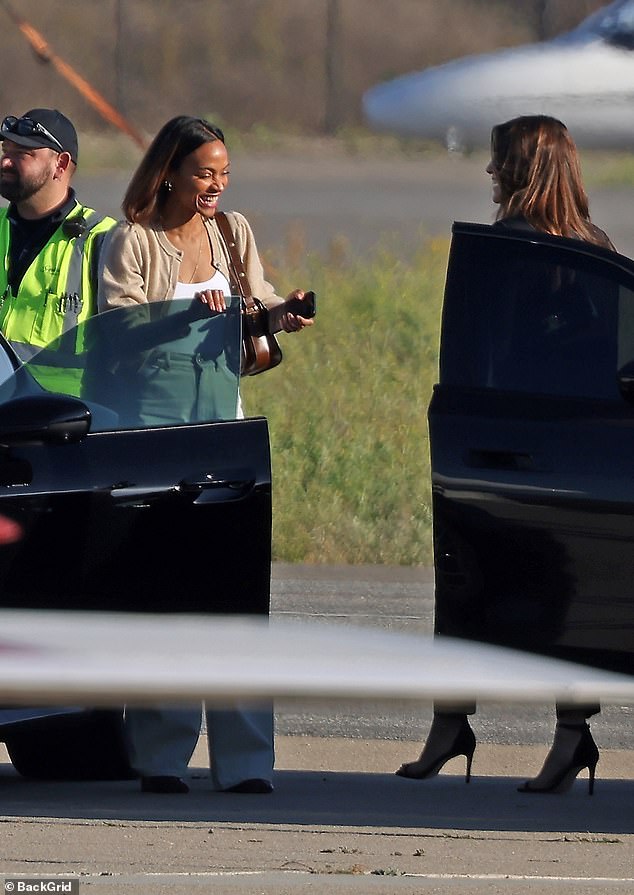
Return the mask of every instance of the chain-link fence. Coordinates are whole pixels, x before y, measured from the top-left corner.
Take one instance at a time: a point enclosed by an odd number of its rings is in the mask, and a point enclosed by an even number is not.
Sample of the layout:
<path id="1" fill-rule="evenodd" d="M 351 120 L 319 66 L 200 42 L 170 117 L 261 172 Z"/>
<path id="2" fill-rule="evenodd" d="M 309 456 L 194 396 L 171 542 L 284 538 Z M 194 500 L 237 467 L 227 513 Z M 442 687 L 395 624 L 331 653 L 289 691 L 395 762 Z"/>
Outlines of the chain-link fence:
<path id="1" fill-rule="evenodd" d="M 53 52 L 70 64 L 142 131 L 152 134 L 171 115 L 186 113 L 208 116 L 222 125 L 243 129 L 258 125 L 310 133 L 329 132 L 361 122 L 360 99 L 364 90 L 379 80 L 438 63 L 457 56 L 530 41 L 570 28 L 603 4 L 601 0 L 46 0 L 0 0 L 0 85 L 2 114 L 19 114 L 33 106 L 56 106 L 68 113 L 84 131 L 106 127 L 97 113 L 45 57 L 31 48 L 9 14 L 11 9 L 44 36 Z"/>

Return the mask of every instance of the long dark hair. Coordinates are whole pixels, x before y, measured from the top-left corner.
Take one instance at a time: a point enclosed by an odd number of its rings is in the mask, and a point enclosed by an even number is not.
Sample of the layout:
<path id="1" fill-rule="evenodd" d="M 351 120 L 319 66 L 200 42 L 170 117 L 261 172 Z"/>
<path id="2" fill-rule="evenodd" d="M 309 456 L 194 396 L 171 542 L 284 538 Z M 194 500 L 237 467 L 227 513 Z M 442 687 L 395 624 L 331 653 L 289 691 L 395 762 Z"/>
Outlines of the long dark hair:
<path id="1" fill-rule="evenodd" d="M 565 125 L 557 119 L 544 115 L 520 116 L 494 127 L 491 136 L 491 153 L 493 167 L 500 186 L 501 198 L 497 219 L 522 216 L 538 230 L 555 235 L 578 238 L 603 245 L 605 241 L 590 220 L 588 199 L 583 185 L 579 158 L 576 146 Z"/>
<path id="2" fill-rule="evenodd" d="M 178 169 L 184 158 L 204 143 L 219 140 L 225 142 L 224 134 L 220 128 L 203 119 L 190 116 L 178 116 L 167 122 L 156 135 L 132 177 L 125 194 L 122 205 L 123 213 L 128 221 L 143 224 L 147 224 L 158 217 L 169 193 L 169 174 Z"/>

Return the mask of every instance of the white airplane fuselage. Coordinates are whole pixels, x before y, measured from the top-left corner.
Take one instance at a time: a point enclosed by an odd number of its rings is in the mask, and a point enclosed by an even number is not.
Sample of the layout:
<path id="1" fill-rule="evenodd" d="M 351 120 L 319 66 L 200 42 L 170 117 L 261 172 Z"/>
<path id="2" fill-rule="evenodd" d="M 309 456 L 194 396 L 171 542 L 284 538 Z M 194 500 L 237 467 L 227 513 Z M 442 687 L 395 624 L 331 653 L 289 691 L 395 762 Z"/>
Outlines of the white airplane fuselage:
<path id="1" fill-rule="evenodd" d="M 563 120 L 579 145 L 605 148 L 634 147 L 634 50 L 608 42 L 599 35 L 580 30 L 552 41 L 460 59 L 375 86 L 365 94 L 363 102 L 365 116 L 371 126 L 409 136 L 416 136 L 444 142 L 451 148 L 466 148 L 488 145 L 491 129 L 496 124 L 522 114 L 548 114 Z"/>

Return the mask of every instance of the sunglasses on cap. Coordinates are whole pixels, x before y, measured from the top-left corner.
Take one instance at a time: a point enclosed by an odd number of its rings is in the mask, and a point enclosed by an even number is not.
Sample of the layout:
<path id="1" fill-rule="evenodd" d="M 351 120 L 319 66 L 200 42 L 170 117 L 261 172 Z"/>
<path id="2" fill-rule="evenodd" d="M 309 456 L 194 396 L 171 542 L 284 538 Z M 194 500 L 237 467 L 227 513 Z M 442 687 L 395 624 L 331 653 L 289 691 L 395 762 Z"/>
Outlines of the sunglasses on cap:
<path id="1" fill-rule="evenodd" d="M 7 133 L 25 137 L 33 137 L 38 136 L 43 137 L 50 141 L 59 148 L 60 152 L 65 152 L 59 141 L 52 133 L 41 124 L 28 117 L 24 117 L 18 118 L 14 116 L 6 116 L 2 122 L 0 129 Z"/>

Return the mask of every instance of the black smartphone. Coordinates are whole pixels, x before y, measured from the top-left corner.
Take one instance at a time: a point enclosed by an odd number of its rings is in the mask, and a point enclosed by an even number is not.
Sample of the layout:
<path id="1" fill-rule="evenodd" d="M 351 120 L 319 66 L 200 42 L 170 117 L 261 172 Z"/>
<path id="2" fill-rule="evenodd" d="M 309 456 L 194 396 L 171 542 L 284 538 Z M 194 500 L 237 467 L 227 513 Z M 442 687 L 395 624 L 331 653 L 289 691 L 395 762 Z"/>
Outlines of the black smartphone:
<path id="1" fill-rule="evenodd" d="M 313 318 L 316 314 L 316 294 L 312 291 L 306 291 L 302 299 L 294 299 L 289 310 L 298 315 L 305 318 Z"/>

